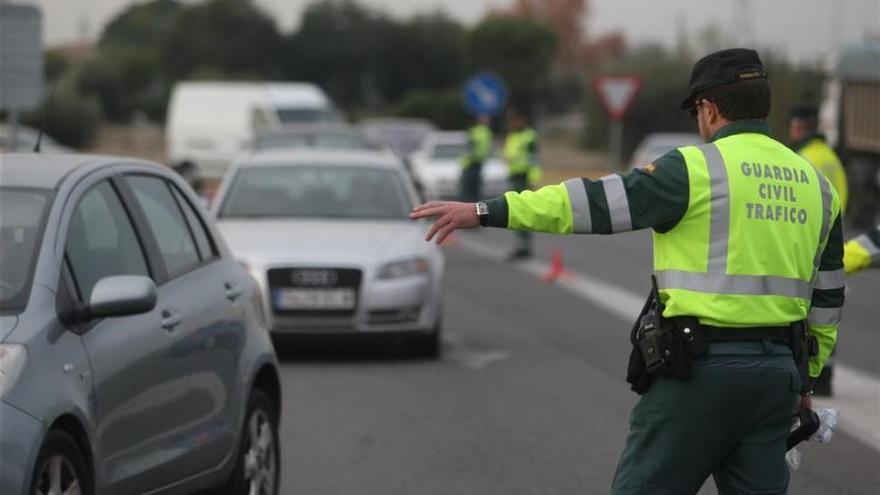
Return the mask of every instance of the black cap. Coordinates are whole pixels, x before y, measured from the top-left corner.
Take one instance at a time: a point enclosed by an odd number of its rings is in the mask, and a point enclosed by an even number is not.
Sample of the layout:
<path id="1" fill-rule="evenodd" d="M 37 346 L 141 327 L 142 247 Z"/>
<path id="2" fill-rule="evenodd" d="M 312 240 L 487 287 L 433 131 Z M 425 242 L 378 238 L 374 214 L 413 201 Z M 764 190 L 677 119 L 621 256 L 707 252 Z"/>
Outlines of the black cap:
<path id="1" fill-rule="evenodd" d="M 818 119 L 818 109 L 815 105 L 805 104 L 799 104 L 794 106 L 791 110 L 790 114 L 790 118 L 793 119 L 814 120 Z"/>
<path id="2" fill-rule="evenodd" d="M 688 109 L 694 106 L 694 101 L 697 94 L 708 89 L 737 82 L 758 79 L 767 79 L 767 74 L 758 53 L 754 50 L 741 48 L 734 48 L 720 51 L 707 55 L 695 63 L 690 76 L 689 85 L 690 95 L 681 102 L 681 109 Z"/>

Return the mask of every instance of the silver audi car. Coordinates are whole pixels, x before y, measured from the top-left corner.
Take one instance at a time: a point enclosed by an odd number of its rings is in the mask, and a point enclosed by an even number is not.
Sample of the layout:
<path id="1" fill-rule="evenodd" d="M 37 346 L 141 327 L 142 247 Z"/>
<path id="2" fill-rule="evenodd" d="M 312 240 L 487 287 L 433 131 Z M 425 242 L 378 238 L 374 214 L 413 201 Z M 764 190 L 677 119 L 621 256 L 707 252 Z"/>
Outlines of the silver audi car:
<path id="1" fill-rule="evenodd" d="M 224 178 L 212 207 L 219 228 L 239 262 L 245 265 L 263 289 L 265 308 L 274 334 L 372 334 L 397 335 L 410 339 L 417 353 L 435 357 L 440 349 L 444 256 L 437 246 L 423 241 L 428 223 L 409 221 L 408 214 L 418 198 L 408 174 L 396 158 L 379 151 L 279 150 L 262 151 L 233 165 Z"/>

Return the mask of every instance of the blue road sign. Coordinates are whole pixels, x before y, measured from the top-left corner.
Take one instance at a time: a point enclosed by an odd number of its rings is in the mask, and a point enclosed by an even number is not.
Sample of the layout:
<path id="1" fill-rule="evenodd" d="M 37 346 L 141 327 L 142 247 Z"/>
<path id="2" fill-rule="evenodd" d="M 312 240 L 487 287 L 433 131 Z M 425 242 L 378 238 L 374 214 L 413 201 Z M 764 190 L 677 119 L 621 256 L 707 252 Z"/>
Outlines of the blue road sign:
<path id="1" fill-rule="evenodd" d="M 497 77 L 488 73 L 479 73 L 469 78 L 466 82 L 463 89 L 465 106 L 468 112 L 474 115 L 482 115 L 493 116 L 497 115 L 504 109 L 506 102 L 507 92 L 503 82 Z"/>

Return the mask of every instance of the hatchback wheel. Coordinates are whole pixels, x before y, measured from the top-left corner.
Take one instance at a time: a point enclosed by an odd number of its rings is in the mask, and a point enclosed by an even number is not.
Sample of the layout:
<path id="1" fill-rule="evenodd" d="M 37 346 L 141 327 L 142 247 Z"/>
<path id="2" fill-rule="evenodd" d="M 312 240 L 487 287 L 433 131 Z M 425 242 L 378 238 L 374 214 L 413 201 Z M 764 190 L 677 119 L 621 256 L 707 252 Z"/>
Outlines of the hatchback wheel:
<path id="1" fill-rule="evenodd" d="M 277 495 L 280 471 L 279 467 L 280 463 L 277 420 L 274 415 L 271 403 L 265 394 L 259 390 L 253 390 L 241 438 L 241 443 L 235 469 L 229 487 L 229 493 L 236 495 Z"/>
<path id="2" fill-rule="evenodd" d="M 92 481 L 82 453 L 73 438 L 65 432 L 60 430 L 52 430 L 47 435 L 40 450 L 36 463 L 30 494 L 35 495 L 92 495 Z"/>

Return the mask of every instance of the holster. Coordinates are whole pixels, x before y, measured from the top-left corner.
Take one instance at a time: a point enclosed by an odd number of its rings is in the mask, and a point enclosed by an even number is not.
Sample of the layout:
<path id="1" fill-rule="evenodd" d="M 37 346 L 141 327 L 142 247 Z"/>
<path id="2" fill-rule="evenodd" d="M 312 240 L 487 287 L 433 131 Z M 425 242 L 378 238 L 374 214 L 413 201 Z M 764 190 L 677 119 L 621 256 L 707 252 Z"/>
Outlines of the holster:
<path id="1" fill-rule="evenodd" d="M 663 306 L 660 300 L 656 280 L 652 276 L 652 290 L 639 316 L 632 329 L 630 338 L 633 346 L 628 366 L 627 380 L 633 391 L 640 395 L 647 391 L 657 377 L 669 377 L 685 381 L 690 378 L 693 358 L 704 355 L 709 347 L 698 330 L 698 323 L 697 319 L 679 318 L 667 320 L 662 317 Z"/>

